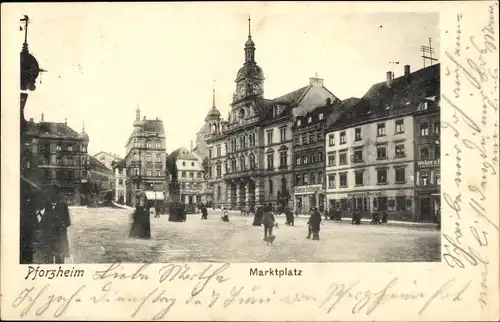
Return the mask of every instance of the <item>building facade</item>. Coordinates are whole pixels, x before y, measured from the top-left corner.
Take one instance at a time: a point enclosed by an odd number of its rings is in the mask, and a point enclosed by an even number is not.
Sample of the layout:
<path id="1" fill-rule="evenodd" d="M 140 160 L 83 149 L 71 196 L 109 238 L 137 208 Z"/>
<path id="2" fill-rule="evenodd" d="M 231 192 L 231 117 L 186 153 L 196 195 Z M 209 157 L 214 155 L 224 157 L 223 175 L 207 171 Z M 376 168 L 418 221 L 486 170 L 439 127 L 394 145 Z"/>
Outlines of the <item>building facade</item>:
<path id="1" fill-rule="evenodd" d="M 323 107 L 318 108 L 302 116 L 296 116 L 293 128 L 293 176 L 294 180 L 293 185 L 293 208 L 295 213 L 308 213 L 312 207 L 317 207 L 322 213 L 325 209 L 325 156 L 325 146 L 324 142 L 325 134 L 325 124 L 327 117 L 335 108 L 338 104 L 328 99 L 327 104 Z"/>
<path id="2" fill-rule="evenodd" d="M 436 221 L 438 215 L 437 210 L 441 207 L 440 198 L 440 185 L 441 181 L 440 160 L 440 114 L 439 95 L 420 105 L 418 110 L 415 115 L 415 153 L 415 201 L 416 219 L 420 221 Z"/>
<path id="3" fill-rule="evenodd" d="M 86 188 L 90 174 L 90 165 L 87 151 L 89 138 L 84 129 L 79 133 L 70 128 L 67 123 L 45 122 L 43 114 L 38 124 L 32 118 L 27 122 L 25 131 L 21 143 L 23 152 L 21 156 L 22 174 L 28 179 L 39 184 L 42 189 L 54 188 L 60 196 L 70 204 L 80 204 L 84 203 Z"/>
<path id="4" fill-rule="evenodd" d="M 196 155 L 185 148 L 180 148 L 173 151 L 167 158 L 176 158 L 176 164 L 178 172 L 178 176 L 177 176 L 180 187 L 180 200 L 182 203 L 192 205 L 202 203 L 200 202 L 206 203 L 205 189 L 204 170 L 202 166 L 202 161 Z"/>
<path id="5" fill-rule="evenodd" d="M 118 154 L 107 152 L 102 151 L 94 155 L 95 158 L 105 165 L 108 169 L 112 169 L 113 167 L 113 163 L 118 161 L 122 159 L 117 155 Z"/>
<path id="6" fill-rule="evenodd" d="M 114 190 L 113 197 L 114 201 L 120 204 L 127 204 L 127 195 L 126 182 L 127 178 L 126 175 L 127 169 L 125 160 L 120 160 L 112 163 L 112 167 L 114 174 L 115 183 L 114 184 Z"/>
<path id="7" fill-rule="evenodd" d="M 249 31 L 248 39 L 245 44 L 245 62 L 238 72 L 235 80 L 236 88 L 227 121 L 221 120 L 219 112 L 212 108 L 206 127 L 210 129 L 205 137 L 208 162 L 207 169 L 207 179 L 214 192 L 213 203 L 219 207 L 240 208 L 268 203 L 290 203 L 290 192 L 293 188 L 292 173 L 292 131 L 293 119 L 297 114 L 306 113 L 324 104 L 327 98 L 334 99 L 334 95 L 323 86 L 323 80 L 316 77 L 310 79 L 310 84 L 273 100 L 264 98 L 264 73 L 255 60 L 255 44 Z"/>
<path id="8" fill-rule="evenodd" d="M 91 203 L 93 203 L 105 201 L 112 200 L 115 179 L 113 170 L 109 169 L 104 163 L 100 162 L 97 158 L 91 156 L 89 157 L 90 163 L 90 183 L 91 187 L 90 192 L 90 199 Z"/>
<path id="9" fill-rule="evenodd" d="M 416 171 L 415 139 L 416 115 L 417 111 L 428 102 L 429 98 L 439 96 L 439 64 L 410 73 L 410 67 L 407 65 L 403 76 L 396 78 L 389 71 L 386 82 L 373 85 L 362 99 L 353 106 L 330 127 L 326 135 L 326 149 L 327 197 L 329 206 L 337 206 L 346 213 L 359 208 L 366 217 L 375 209 L 388 212 L 390 220 L 418 220 L 415 204 Z"/>
<path id="10" fill-rule="evenodd" d="M 147 200 L 158 202 L 166 202 L 167 177 L 166 176 L 166 138 L 162 120 L 157 119 L 155 120 L 150 120 L 145 117 L 141 120 L 139 107 L 136 111 L 136 119 L 133 124 L 134 129 L 126 144 L 126 155 L 124 159 L 126 166 L 126 199 L 128 204 L 133 205 L 137 204 L 142 196 L 146 196 Z"/>

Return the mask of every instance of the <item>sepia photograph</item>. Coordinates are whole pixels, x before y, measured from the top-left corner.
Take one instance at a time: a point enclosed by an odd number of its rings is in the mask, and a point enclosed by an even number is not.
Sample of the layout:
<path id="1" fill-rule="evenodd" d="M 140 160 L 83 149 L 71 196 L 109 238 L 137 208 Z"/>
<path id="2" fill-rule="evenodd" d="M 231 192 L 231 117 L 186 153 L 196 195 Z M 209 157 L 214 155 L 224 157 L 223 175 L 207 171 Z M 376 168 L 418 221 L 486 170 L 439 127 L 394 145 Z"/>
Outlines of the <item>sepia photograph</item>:
<path id="1" fill-rule="evenodd" d="M 38 17 L 28 12 L 20 20 L 19 45 L 21 49 L 21 145 L 20 262 L 24 264 L 129 262 L 134 263 L 179 261 L 184 262 L 419 262 L 440 261 L 440 101 L 439 15 L 435 13 L 381 13 L 336 15 L 319 30 L 307 24 L 316 17 L 306 17 L 292 29 L 284 17 L 228 16 L 221 20 L 175 30 L 164 28 L 161 21 L 174 19 L 168 11 L 134 18 L 131 37 L 124 37 L 127 17 L 98 14 L 92 19 L 74 12 L 74 29 L 84 22 L 86 34 L 53 33 L 60 17 L 47 14 Z M 193 51 L 177 68 L 172 68 L 185 46 L 182 41 L 194 46 Z M 141 33 L 155 33 L 162 44 L 140 43 Z M 288 64 L 279 64 L 280 55 L 289 55 Z M 227 57 L 227 63 L 213 64 L 219 57 Z M 284 44 L 275 35 L 295 43 Z"/>

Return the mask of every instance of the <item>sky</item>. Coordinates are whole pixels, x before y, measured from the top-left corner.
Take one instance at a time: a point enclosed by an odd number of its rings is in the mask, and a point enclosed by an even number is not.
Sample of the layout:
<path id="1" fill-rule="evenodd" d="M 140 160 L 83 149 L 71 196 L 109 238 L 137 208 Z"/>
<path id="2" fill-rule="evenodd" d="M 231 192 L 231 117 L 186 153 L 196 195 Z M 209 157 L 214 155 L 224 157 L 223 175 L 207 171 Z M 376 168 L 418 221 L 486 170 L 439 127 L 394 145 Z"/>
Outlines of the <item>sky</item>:
<path id="1" fill-rule="evenodd" d="M 244 46 L 248 33 L 248 15 L 252 20 L 252 37 L 256 46 L 256 61 L 265 74 L 264 96 L 271 99 L 307 85 L 310 77 L 316 74 L 324 80 L 325 87 L 341 99 L 360 97 L 374 84 L 385 80 L 386 72 L 392 69 L 391 61 L 399 61 L 400 65 L 395 65 L 395 77 L 402 75 L 404 64 L 410 64 L 412 72 L 423 67 L 420 45 L 428 45 L 429 36 L 439 54 L 439 13 L 403 13 L 365 12 L 349 13 L 332 3 L 320 8 L 320 4 L 296 6 L 274 5 L 267 3 L 240 5 L 220 3 L 148 3 L 132 6 L 117 3 L 105 4 L 86 3 L 72 5 L 28 4 L 23 7 L 23 13 L 30 16 L 28 43 L 41 68 L 49 70 L 39 78 L 36 91 L 32 92 L 25 110 L 25 116 L 39 122 L 42 111 L 45 121 L 62 122 L 66 119 L 69 126 L 80 133 L 83 123 L 90 138 L 89 152 L 93 154 L 103 151 L 116 153 L 123 157 L 125 153 L 125 143 L 132 130 L 136 107 L 141 108 L 141 117 L 163 119 L 167 140 L 167 153 L 182 146 L 188 149 L 212 104 L 212 88 L 216 89 L 216 104 L 223 117 L 227 118 L 235 86 L 234 79 L 244 60 Z M 23 40 L 23 32 L 19 31 L 19 49 Z"/>

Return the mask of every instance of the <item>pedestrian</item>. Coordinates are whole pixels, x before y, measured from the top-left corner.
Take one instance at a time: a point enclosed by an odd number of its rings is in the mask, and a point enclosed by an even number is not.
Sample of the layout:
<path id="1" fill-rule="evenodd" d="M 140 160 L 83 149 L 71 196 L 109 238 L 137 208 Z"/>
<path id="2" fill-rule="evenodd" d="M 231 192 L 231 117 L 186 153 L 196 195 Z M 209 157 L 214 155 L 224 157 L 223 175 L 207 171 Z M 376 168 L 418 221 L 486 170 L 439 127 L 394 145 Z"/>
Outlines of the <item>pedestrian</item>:
<path id="1" fill-rule="evenodd" d="M 360 208 L 356 208 L 353 212 L 352 219 L 352 224 L 356 225 L 360 225 L 361 223 L 361 213 Z"/>
<path id="2" fill-rule="evenodd" d="M 286 221 L 286 225 L 293 226 L 294 226 L 294 216 L 293 212 L 290 208 L 286 207 L 285 209 Z"/>
<path id="3" fill-rule="evenodd" d="M 319 234 L 321 222 L 322 218 L 320 213 L 317 207 L 314 207 L 310 220 L 310 225 L 313 237 L 312 239 L 315 240 L 319 240 Z"/>
<path id="4" fill-rule="evenodd" d="M 53 188 L 49 192 L 49 199 L 45 207 L 44 213 L 40 221 L 40 237 L 39 246 L 42 259 L 42 262 L 46 264 L 64 264 L 64 259 L 70 257 L 67 229 L 71 224 L 68 205 L 60 199 L 57 193 Z"/>
<path id="5" fill-rule="evenodd" d="M 387 223 L 388 221 L 388 215 L 387 211 L 383 211 L 382 214 L 382 223 Z"/>
<path id="6" fill-rule="evenodd" d="M 275 218 L 273 214 L 272 209 L 273 209 L 271 204 L 268 204 L 263 214 L 262 222 L 264 226 L 264 241 L 268 241 L 269 239 L 267 238 L 272 238 L 273 234 L 273 229 L 275 222 Z"/>
<path id="7" fill-rule="evenodd" d="M 260 226 L 262 225 L 263 213 L 263 208 L 262 206 L 258 206 L 254 214 L 254 217 L 252 225 L 255 226 Z"/>
<path id="8" fill-rule="evenodd" d="M 208 211 L 206 206 L 202 203 L 201 206 L 202 217 L 201 218 L 205 220 L 208 219 Z"/>
<path id="9" fill-rule="evenodd" d="M 311 209 L 309 213 L 309 217 L 307 223 L 306 223 L 308 227 L 308 235 L 305 237 L 308 239 L 310 239 L 312 234 L 312 225 L 311 227 L 312 221 L 313 209 Z"/>
<path id="10" fill-rule="evenodd" d="M 377 207 L 374 207 L 372 214 L 372 219 L 370 223 L 371 224 L 380 224 L 380 218 L 379 213 Z"/>
<path id="11" fill-rule="evenodd" d="M 144 203 L 142 198 L 137 205 L 135 210 L 132 216 L 133 221 L 132 222 L 131 228 L 129 233 L 129 237 L 134 238 L 139 238 L 148 239 L 151 237 L 150 218 L 150 211 Z"/>

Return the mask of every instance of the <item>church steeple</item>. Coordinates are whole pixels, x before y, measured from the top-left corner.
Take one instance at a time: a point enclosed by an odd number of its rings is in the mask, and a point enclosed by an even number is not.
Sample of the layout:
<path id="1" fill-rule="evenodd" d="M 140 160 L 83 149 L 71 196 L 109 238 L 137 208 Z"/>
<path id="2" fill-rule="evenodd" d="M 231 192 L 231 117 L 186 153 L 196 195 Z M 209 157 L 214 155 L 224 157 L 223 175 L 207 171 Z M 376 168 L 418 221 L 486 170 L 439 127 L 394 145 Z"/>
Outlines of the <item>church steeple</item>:
<path id="1" fill-rule="evenodd" d="M 245 44 L 245 63 L 255 63 L 255 45 L 252 39 L 251 32 L 251 18 L 249 15 L 248 22 L 248 39 Z"/>

